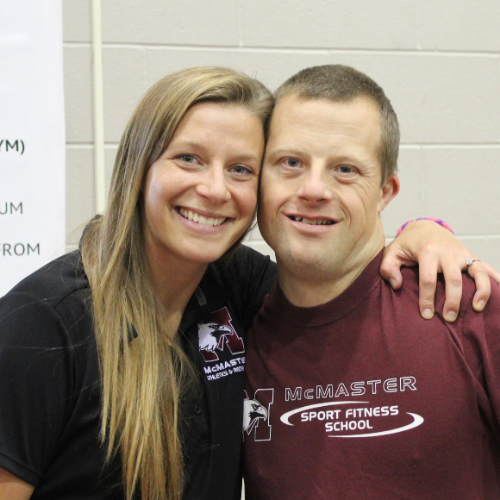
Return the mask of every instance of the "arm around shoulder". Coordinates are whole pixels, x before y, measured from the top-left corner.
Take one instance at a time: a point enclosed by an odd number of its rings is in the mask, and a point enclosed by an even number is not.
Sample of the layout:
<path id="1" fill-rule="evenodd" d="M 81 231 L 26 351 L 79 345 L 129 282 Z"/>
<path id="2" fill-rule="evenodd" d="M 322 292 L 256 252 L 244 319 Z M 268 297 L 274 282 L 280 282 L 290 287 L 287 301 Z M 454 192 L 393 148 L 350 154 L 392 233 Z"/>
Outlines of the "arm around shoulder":
<path id="1" fill-rule="evenodd" d="M 443 273 L 446 284 L 446 299 L 443 310 L 443 316 L 448 321 L 454 321 L 458 315 L 462 292 L 462 271 L 467 270 L 476 283 L 477 290 L 474 296 L 473 305 L 475 310 L 482 311 L 491 293 L 491 287 L 489 277 L 500 283 L 500 274 L 488 265 L 477 261 L 473 255 L 449 230 L 434 222 L 427 220 L 420 220 L 407 225 L 401 235 L 386 248 L 381 268 L 381 275 L 390 282 L 394 289 L 400 288 L 402 284 L 400 266 L 419 265 L 419 303 L 421 314 L 424 318 L 429 319 L 433 316 L 435 292 L 438 273 Z M 472 267 L 467 265 L 468 259 L 476 260 Z"/>

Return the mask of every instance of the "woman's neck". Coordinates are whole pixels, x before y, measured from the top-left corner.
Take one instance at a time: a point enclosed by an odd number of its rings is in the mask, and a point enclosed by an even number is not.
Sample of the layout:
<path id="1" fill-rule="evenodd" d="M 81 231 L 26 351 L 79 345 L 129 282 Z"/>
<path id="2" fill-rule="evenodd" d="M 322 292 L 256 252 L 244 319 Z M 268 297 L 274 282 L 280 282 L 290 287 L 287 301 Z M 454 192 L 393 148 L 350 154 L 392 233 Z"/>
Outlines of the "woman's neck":
<path id="1" fill-rule="evenodd" d="M 186 260 L 169 255 L 166 255 L 161 252 L 150 251 L 146 253 L 154 291 L 159 302 L 163 307 L 165 312 L 170 319 L 178 318 L 179 324 L 186 306 L 201 280 L 205 272 L 208 265 L 204 263 L 188 262 Z"/>

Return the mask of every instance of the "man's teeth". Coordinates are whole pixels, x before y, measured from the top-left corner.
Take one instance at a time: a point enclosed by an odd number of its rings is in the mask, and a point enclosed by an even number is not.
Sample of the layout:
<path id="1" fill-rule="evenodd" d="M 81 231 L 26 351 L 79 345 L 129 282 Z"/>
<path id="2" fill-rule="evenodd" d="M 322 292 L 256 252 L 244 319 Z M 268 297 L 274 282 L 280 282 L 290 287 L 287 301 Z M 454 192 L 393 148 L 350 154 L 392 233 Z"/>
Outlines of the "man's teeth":
<path id="1" fill-rule="evenodd" d="M 333 225 L 334 221 L 328 219 L 320 220 L 315 220 L 302 217 L 291 216 L 291 219 L 295 221 L 302 222 L 313 225 Z"/>
<path id="2" fill-rule="evenodd" d="M 225 222 L 226 217 L 215 218 L 202 216 L 197 213 L 190 210 L 186 210 L 181 208 L 179 212 L 183 217 L 191 221 L 197 222 L 199 224 L 209 226 L 218 226 Z"/>

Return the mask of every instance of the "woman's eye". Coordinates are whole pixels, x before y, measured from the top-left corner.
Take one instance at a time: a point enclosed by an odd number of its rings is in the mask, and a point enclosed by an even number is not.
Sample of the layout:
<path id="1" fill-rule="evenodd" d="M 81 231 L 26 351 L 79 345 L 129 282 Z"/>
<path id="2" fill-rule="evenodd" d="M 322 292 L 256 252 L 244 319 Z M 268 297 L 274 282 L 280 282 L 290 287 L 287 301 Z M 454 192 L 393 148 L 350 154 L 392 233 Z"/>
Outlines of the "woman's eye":
<path id="1" fill-rule="evenodd" d="M 178 156 L 179 159 L 187 163 L 192 163 L 196 160 L 195 159 L 194 155 L 184 154 L 182 154 Z"/>

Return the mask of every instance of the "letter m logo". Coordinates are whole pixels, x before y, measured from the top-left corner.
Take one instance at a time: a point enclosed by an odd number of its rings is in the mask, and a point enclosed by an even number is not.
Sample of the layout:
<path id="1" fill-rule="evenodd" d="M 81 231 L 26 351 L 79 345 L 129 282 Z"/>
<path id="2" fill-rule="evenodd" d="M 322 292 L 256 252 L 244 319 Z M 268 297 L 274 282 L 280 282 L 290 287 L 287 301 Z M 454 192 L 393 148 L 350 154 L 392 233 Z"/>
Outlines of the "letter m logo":
<path id="1" fill-rule="evenodd" d="M 252 399 L 249 398 L 246 389 L 244 392 L 245 397 L 244 402 L 243 429 L 243 438 L 253 433 L 254 437 L 254 441 L 271 441 L 272 425 L 270 424 L 271 406 L 274 402 L 274 388 L 256 389 Z"/>
<path id="2" fill-rule="evenodd" d="M 199 350 L 206 362 L 214 362 L 219 360 L 219 356 L 216 351 L 222 352 L 226 345 L 232 355 L 239 354 L 243 354 L 245 350 L 243 339 L 237 333 L 232 324 L 232 319 L 226 307 L 211 313 L 210 318 L 210 323 L 198 324 Z"/>

